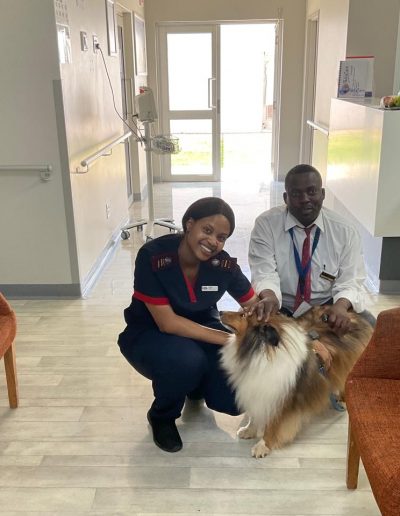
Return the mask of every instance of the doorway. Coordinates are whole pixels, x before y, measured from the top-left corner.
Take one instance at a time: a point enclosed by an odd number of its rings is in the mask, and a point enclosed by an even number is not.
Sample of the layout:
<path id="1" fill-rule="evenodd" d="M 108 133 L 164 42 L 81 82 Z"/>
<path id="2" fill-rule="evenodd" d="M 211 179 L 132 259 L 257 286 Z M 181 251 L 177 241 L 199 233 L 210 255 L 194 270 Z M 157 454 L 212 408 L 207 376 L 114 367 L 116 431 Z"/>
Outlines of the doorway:
<path id="1" fill-rule="evenodd" d="M 133 61 L 132 14 L 129 10 L 124 10 L 118 3 L 116 16 L 118 55 L 120 68 L 121 100 L 120 111 L 125 122 L 124 127 L 124 131 L 128 127 L 132 129 L 133 135 L 124 142 L 126 169 L 126 186 L 128 206 L 132 204 L 135 194 L 135 179 L 134 172 L 138 170 L 137 147 L 133 115 L 134 76 Z"/>
<path id="2" fill-rule="evenodd" d="M 248 181 L 269 182 L 272 178 L 272 133 L 274 122 L 275 51 L 275 36 L 276 24 L 272 23 L 244 24 L 224 24 L 220 26 L 221 70 L 221 180 L 240 180 L 244 175 Z"/>
<path id="3" fill-rule="evenodd" d="M 309 17 L 307 21 L 306 42 L 305 68 L 304 77 L 303 112 L 302 122 L 301 149 L 300 162 L 305 163 L 312 164 L 314 136 L 314 124 L 317 69 L 318 47 L 319 12 L 316 12 Z"/>
<path id="4" fill-rule="evenodd" d="M 162 156 L 161 178 L 165 181 L 214 181 L 239 180 L 244 177 L 248 180 L 268 182 L 272 179 L 272 164 L 274 160 L 274 132 L 279 127 L 276 106 L 276 98 L 280 88 L 279 82 L 280 74 L 276 72 L 279 39 L 276 20 L 250 23 L 180 24 L 161 25 L 158 29 L 159 59 L 158 64 L 160 129 L 165 134 L 172 134 L 178 137 L 181 151 L 175 155 Z"/>

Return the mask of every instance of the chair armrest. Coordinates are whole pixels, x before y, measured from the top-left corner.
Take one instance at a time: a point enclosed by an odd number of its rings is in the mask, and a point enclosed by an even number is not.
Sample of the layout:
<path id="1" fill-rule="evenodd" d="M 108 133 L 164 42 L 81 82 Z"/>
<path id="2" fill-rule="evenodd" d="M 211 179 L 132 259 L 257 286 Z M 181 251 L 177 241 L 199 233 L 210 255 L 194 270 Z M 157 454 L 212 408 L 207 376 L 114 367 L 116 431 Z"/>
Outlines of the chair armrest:
<path id="1" fill-rule="evenodd" d="M 8 302 L 1 292 L 0 293 L 0 315 L 8 315 L 13 312 Z"/>
<path id="2" fill-rule="evenodd" d="M 359 377 L 373 378 L 400 379 L 400 308 L 394 308 L 392 309 L 383 311 L 378 315 L 376 326 L 370 341 L 367 347 L 354 366 L 348 378 L 349 379 Z"/>

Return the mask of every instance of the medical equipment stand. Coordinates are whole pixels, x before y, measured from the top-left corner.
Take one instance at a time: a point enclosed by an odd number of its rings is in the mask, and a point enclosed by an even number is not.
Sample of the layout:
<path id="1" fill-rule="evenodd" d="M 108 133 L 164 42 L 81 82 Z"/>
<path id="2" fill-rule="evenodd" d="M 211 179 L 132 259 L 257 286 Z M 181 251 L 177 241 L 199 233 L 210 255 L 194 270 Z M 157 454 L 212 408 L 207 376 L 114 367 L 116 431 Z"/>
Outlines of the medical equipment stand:
<path id="1" fill-rule="evenodd" d="M 136 227 L 140 231 L 142 230 L 144 225 L 146 225 L 145 240 L 147 241 L 154 238 L 154 226 L 157 225 L 168 228 L 172 231 L 178 232 L 181 228 L 177 226 L 173 223 L 173 219 L 167 218 L 154 219 L 154 200 L 153 183 L 152 160 L 152 154 L 153 150 L 151 137 L 150 124 L 152 121 L 148 120 L 142 121 L 144 128 L 144 149 L 146 153 L 146 167 L 147 179 L 148 201 L 148 219 L 142 219 L 134 223 L 131 223 L 121 228 L 121 237 L 124 241 L 130 237 L 129 229 Z"/>

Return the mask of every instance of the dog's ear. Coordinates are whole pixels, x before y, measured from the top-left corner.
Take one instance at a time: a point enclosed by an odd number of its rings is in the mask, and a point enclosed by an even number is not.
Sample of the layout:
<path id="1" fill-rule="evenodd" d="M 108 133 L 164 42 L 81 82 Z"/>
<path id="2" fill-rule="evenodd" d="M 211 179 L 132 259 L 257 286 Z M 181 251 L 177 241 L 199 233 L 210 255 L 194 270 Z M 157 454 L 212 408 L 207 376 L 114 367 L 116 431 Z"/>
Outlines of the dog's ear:
<path id="1" fill-rule="evenodd" d="M 243 359 L 247 356 L 257 351 L 260 347 L 264 347 L 265 345 L 269 345 L 274 347 L 278 346 L 280 338 L 278 333 L 276 329 L 272 326 L 265 324 L 254 326 L 249 330 L 247 331 L 244 337 L 241 342 L 238 352 L 239 357 Z"/>
<path id="2" fill-rule="evenodd" d="M 275 347 L 278 346 L 280 339 L 279 335 L 277 331 L 273 326 L 267 324 L 265 325 L 260 325 L 258 328 L 260 334 L 265 342 Z"/>

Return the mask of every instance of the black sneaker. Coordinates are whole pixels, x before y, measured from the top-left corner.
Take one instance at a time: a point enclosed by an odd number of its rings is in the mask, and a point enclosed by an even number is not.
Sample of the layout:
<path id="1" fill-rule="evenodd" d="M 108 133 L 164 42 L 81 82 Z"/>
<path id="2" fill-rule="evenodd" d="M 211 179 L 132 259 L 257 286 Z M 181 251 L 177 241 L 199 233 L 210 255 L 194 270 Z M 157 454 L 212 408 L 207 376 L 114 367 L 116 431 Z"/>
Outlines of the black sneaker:
<path id="1" fill-rule="evenodd" d="M 147 418 L 149 423 L 152 429 L 154 443 L 161 449 L 167 452 L 176 452 L 182 449 L 182 441 L 176 426 L 174 419 L 165 419 L 167 420 L 152 418 L 149 412 L 147 412 Z"/>

